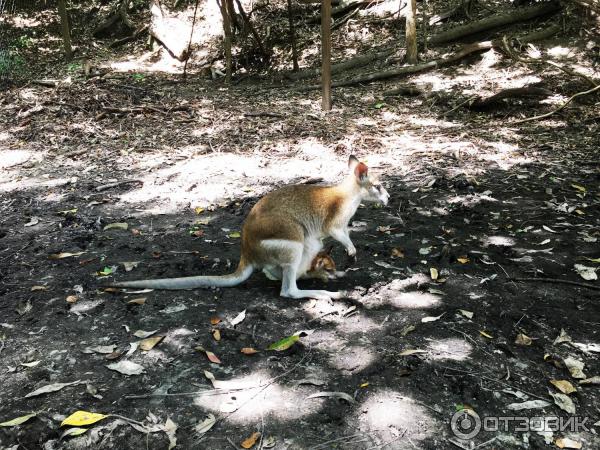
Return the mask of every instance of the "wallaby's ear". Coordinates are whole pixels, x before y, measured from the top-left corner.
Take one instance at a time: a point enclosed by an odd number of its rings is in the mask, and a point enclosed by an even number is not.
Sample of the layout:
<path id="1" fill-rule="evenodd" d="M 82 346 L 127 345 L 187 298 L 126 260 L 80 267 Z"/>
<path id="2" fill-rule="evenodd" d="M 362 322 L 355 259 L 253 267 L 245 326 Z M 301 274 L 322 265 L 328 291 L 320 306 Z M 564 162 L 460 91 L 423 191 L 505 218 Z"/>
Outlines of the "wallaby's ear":
<path id="1" fill-rule="evenodd" d="M 323 268 L 325 263 L 323 258 L 322 257 L 317 259 L 316 264 L 314 264 L 314 269 L 312 270 L 318 270 Z"/>
<path id="2" fill-rule="evenodd" d="M 359 163 L 359 160 L 353 155 L 352 154 L 349 158 L 348 165 L 349 168 L 351 173 L 353 172 L 356 167 Z"/>
<path id="3" fill-rule="evenodd" d="M 368 174 L 368 168 L 364 163 L 360 162 L 359 162 L 354 169 L 354 173 L 356 177 L 359 181 L 363 181 L 367 178 Z"/>

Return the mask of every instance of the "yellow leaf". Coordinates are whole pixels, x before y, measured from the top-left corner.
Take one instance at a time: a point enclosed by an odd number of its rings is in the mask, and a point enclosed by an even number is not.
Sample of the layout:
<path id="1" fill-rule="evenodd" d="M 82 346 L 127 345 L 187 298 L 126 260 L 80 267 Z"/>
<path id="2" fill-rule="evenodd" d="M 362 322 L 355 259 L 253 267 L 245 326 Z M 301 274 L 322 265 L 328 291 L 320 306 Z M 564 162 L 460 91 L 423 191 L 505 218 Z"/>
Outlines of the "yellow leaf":
<path id="1" fill-rule="evenodd" d="M 0 427 L 10 427 L 20 425 L 24 423 L 30 419 L 31 418 L 36 416 L 38 414 L 34 413 L 31 413 L 33 414 L 24 415 L 8 421 L 0 423 Z"/>
<path id="2" fill-rule="evenodd" d="M 139 348 L 144 351 L 148 351 L 150 350 L 164 339 L 164 336 L 154 336 L 142 340 L 139 344 Z"/>
<path id="3" fill-rule="evenodd" d="M 97 422 L 107 417 L 107 415 L 85 411 L 80 410 L 75 412 L 68 417 L 61 423 L 61 427 L 65 425 L 79 426 L 84 425 L 89 425 Z"/>
<path id="4" fill-rule="evenodd" d="M 480 330 L 479 333 L 483 336 L 490 339 L 493 339 L 493 336 L 492 336 L 486 332 Z"/>
<path id="5" fill-rule="evenodd" d="M 197 215 L 201 214 L 205 209 L 201 207 L 196 207 L 194 210 Z"/>
<path id="6" fill-rule="evenodd" d="M 249 449 L 253 447 L 256 443 L 256 442 L 260 437 L 261 433 L 257 432 L 254 432 L 251 436 L 242 442 L 241 445 L 244 449 Z"/>
<path id="7" fill-rule="evenodd" d="M 577 390 L 569 381 L 565 380 L 550 380 L 550 383 L 555 386 L 558 390 L 567 395 L 572 393 L 577 392 Z"/>
<path id="8" fill-rule="evenodd" d="M 581 449 L 582 447 L 582 443 L 569 438 L 559 438 L 555 440 L 555 444 L 558 448 L 577 449 Z"/>
<path id="9" fill-rule="evenodd" d="M 361 388 L 365 388 L 369 386 L 369 383 L 367 382 L 363 383 L 360 385 Z"/>
<path id="10" fill-rule="evenodd" d="M 470 261 L 468 257 L 466 256 L 460 256 L 462 257 L 458 257 L 457 260 L 459 263 L 464 264 L 468 263 Z"/>
<path id="11" fill-rule="evenodd" d="M 212 331 L 213 338 L 217 341 L 220 341 L 221 339 L 221 335 L 219 330 L 217 329 L 216 329 Z"/>
<path id="12" fill-rule="evenodd" d="M 432 279 L 433 280 L 437 280 L 439 275 L 438 271 L 437 269 L 432 267 L 431 269 L 430 267 L 430 275 Z"/>
<path id="13" fill-rule="evenodd" d="M 574 183 L 572 183 L 571 186 L 572 187 L 583 193 L 587 192 L 586 191 L 586 188 L 584 186 Z"/>
<path id="14" fill-rule="evenodd" d="M 586 257 L 586 259 L 594 263 L 600 263 L 600 258 L 592 258 Z"/>
<path id="15" fill-rule="evenodd" d="M 228 235 L 231 238 L 240 238 L 241 234 L 240 233 L 236 231 L 237 232 L 233 232 Z"/>
<path id="16" fill-rule="evenodd" d="M 585 215 L 585 212 L 580 209 L 576 209 L 575 212 L 579 215 Z"/>

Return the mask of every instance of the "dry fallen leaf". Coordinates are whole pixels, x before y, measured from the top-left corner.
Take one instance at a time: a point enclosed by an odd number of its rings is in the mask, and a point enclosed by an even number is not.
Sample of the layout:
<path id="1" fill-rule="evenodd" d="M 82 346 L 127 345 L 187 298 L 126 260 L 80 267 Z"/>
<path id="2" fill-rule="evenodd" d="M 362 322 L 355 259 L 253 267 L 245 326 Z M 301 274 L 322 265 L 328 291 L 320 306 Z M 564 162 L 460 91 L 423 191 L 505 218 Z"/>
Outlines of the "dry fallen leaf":
<path id="1" fill-rule="evenodd" d="M 103 229 L 103 231 L 112 230 L 127 230 L 129 226 L 128 223 L 120 222 L 122 223 L 116 222 L 118 223 L 113 223 L 106 225 Z"/>
<path id="2" fill-rule="evenodd" d="M 573 357 L 569 356 L 570 357 L 564 358 L 564 363 L 568 369 L 572 377 L 576 379 L 583 379 L 587 378 L 583 371 L 585 363 Z"/>
<path id="3" fill-rule="evenodd" d="M 576 392 L 577 392 L 577 390 L 569 381 L 565 380 L 550 380 L 550 383 L 555 386 L 558 390 L 565 394 L 570 394 Z"/>
<path id="4" fill-rule="evenodd" d="M 48 289 L 48 287 L 46 286 L 36 285 L 31 287 L 31 292 L 42 291 L 47 291 Z"/>
<path id="5" fill-rule="evenodd" d="M 26 398 L 32 397 L 40 395 L 47 393 L 55 392 L 60 390 L 67 386 L 79 384 L 82 381 L 78 380 L 74 382 L 62 383 L 55 383 L 48 385 L 46 385 L 33 391 L 29 393 L 24 396 Z"/>
<path id="6" fill-rule="evenodd" d="M 240 323 L 244 320 L 245 320 L 246 314 L 246 310 L 244 310 L 238 314 L 232 321 L 231 319 L 231 326 L 235 327 L 237 325 Z"/>
<path id="7" fill-rule="evenodd" d="M 143 297 L 134 299 L 128 301 L 128 304 L 142 305 L 145 304 L 146 300 L 146 297 Z"/>
<path id="8" fill-rule="evenodd" d="M 532 344 L 532 339 L 526 335 L 522 333 L 520 333 L 516 335 L 515 344 L 523 346 L 528 346 Z"/>
<path id="9" fill-rule="evenodd" d="M 241 445 L 244 449 L 248 449 L 252 448 L 260 437 L 262 433 L 256 432 L 253 433 L 253 434 L 242 442 Z"/>
<path id="10" fill-rule="evenodd" d="M 70 295 L 66 297 L 66 302 L 72 304 L 76 303 L 78 301 L 78 297 L 75 295 Z"/>
<path id="11" fill-rule="evenodd" d="M 472 319 L 474 315 L 474 313 L 470 311 L 462 309 L 459 309 L 459 311 L 463 316 L 469 318 L 467 319 Z"/>
<path id="12" fill-rule="evenodd" d="M 214 426 L 216 422 L 216 417 L 212 414 L 208 414 L 206 419 L 202 422 L 197 424 L 194 428 L 195 433 L 199 435 L 205 434 L 207 432 Z"/>
<path id="13" fill-rule="evenodd" d="M 480 330 L 479 333 L 483 336 L 489 339 L 493 339 L 493 336 L 482 330 Z"/>
<path id="14" fill-rule="evenodd" d="M 213 329 L 212 332 L 213 337 L 216 341 L 220 341 L 221 339 L 221 335 L 219 330 L 217 329 Z"/>
<path id="15" fill-rule="evenodd" d="M 216 325 L 221 322 L 221 319 L 218 317 L 211 317 L 210 321 L 211 325 Z"/>
<path id="16" fill-rule="evenodd" d="M 217 364 L 221 364 L 221 362 L 219 358 L 212 352 L 204 349 L 203 347 L 199 346 L 195 348 L 198 351 L 204 352 L 209 360 L 214 363 Z"/>
<path id="17" fill-rule="evenodd" d="M 8 427 L 17 426 L 22 424 L 29 420 L 30 418 L 34 417 L 38 414 L 36 413 L 31 413 L 33 414 L 24 415 L 8 421 L 0 423 L 0 427 Z"/>
<path id="18" fill-rule="evenodd" d="M 445 313 L 445 312 L 437 316 L 430 316 L 422 318 L 421 321 L 423 323 L 431 322 L 439 320 Z"/>
<path id="19" fill-rule="evenodd" d="M 135 336 L 142 339 L 146 338 L 156 333 L 159 330 L 147 331 L 142 330 L 138 330 L 132 334 Z"/>
<path id="20" fill-rule="evenodd" d="M 576 412 L 576 408 L 574 402 L 567 395 L 560 393 L 555 393 L 549 392 L 549 395 L 553 397 L 555 404 L 561 409 L 569 413 L 574 415 Z"/>
<path id="21" fill-rule="evenodd" d="M 143 366 L 134 362 L 126 360 L 124 360 L 117 363 L 113 363 L 106 366 L 108 369 L 113 370 L 125 375 L 138 375 L 143 374 L 145 370 Z"/>
<path id="22" fill-rule="evenodd" d="M 67 252 L 60 252 L 62 253 L 53 254 L 49 255 L 49 259 L 62 259 L 72 257 L 77 257 L 85 253 L 83 252 L 73 252 L 75 253 Z"/>
<path id="23" fill-rule="evenodd" d="M 457 258 L 457 261 L 462 264 L 465 264 L 469 262 L 470 261 L 468 257 L 466 256 L 461 256 Z"/>
<path id="24" fill-rule="evenodd" d="M 158 335 L 160 336 L 155 336 L 144 339 L 143 340 L 139 342 L 139 348 L 144 351 L 148 351 L 150 350 L 163 340 L 165 336 L 162 336 Z"/>
<path id="25" fill-rule="evenodd" d="M 592 376 L 594 377 L 587 378 L 580 381 L 579 384 L 583 385 L 590 384 L 596 385 L 600 385 L 600 376 Z"/>
<path id="26" fill-rule="evenodd" d="M 573 449 L 581 449 L 582 447 L 582 443 L 569 438 L 557 438 L 554 442 L 554 443 L 558 448 Z"/>
<path id="27" fill-rule="evenodd" d="M 240 350 L 241 353 L 247 355 L 252 355 L 258 353 L 258 352 L 256 349 L 248 347 L 245 347 Z"/>
<path id="28" fill-rule="evenodd" d="M 432 280 L 437 280 L 439 275 L 438 270 L 435 268 L 431 267 L 430 270 L 430 275 Z"/>

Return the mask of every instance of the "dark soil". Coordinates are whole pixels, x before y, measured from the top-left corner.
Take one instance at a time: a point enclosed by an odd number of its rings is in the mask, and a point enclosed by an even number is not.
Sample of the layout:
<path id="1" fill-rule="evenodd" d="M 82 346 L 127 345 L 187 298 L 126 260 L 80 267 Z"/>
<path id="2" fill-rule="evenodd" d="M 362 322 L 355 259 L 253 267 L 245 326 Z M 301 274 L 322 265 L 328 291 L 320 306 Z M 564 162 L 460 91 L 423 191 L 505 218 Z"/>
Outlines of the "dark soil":
<path id="1" fill-rule="evenodd" d="M 469 441 L 458 441 L 449 424 L 455 412 L 466 409 L 484 417 L 587 417 L 583 430 L 546 433 L 519 431 L 513 421 L 507 429 L 480 432 L 471 442 L 489 449 L 556 448 L 555 439 L 567 437 L 590 449 L 599 448 L 600 394 L 598 384 L 579 385 L 563 362 L 568 357 L 582 361 L 587 378 L 600 375 L 600 282 L 581 278 L 574 265 L 599 268 L 600 194 L 598 97 L 587 98 L 545 121 L 513 126 L 512 119 L 548 111 L 548 106 L 511 101 L 487 112 L 457 111 L 445 118 L 462 89 L 492 90 L 494 76 L 512 67 L 494 63 L 474 82 L 470 66 L 431 72 L 445 88 L 438 98 L 391 98 L 380 104 L 381 92 L 395 87 L 394 83 L 336 90 L 334 112 L 322 115 L 317 94 L 252 84 L 228 88 L 215 81 L 173 83 L 171 79 L 152 76 L 78 81 L 55 88 L 34 85 L 13 87 L 0 96 L 0 422 L 35 412 L 37 416 L 17 427 L 0 427 L 0 448 L 49 449 L 75 448 L 164 449 L 170 444 L 162 425 L 176 423 L 177 448 L 235 449 L 255 431 L 262 433 L 254 448 L 296 449 L 432 449 L 469 448 Z M 279 284 L 256 272 L 245 284 L 227 289 L 126 293 L 100 288 L 106 281 L 232 272 L 239 258 L 239 231 L 245 215 L 263 194 L 286 183 L 333 182 L 343 176 L 350 152 L 364 158 L 392 195 L 389 206 L 362 205 L 353 220 L 357 262 L 348 261 L 341 246 L 335 242 L 333 257 L 346 276 L 329 282 L 299 281 L 300 287 L 349 291 L 348 299 L 333 302 L 279 298 Z M 77 410 L 122 416 L 105 418 L 80 437 L 62 437 L 61 420 Z M 578 391 L 569 395 L 577 410 L 573 415 L 554 405 L 552 380 L 569 380 Z M 568 96 L 585 89 L 585 83 L 558 72 L 545 79 L 546 87 L 560 86 Z M 164 339 L 149 351 L 130 351 L 137 330 L 153 331 Z M 105 366 L 125 360 L 143 365 L 144 374 L 126 376 Z M 303 330 L 300 341 L 285 351 L 268 351 L 268 345 Z M 541 409 L 510 410 L 509 404 L 542 399 L 549 403 Z M 59 391 L 24 397 L 44 385 L 73 382 Z M 195 427 L 213 413 L 217 423 L 204 434 Z M 350 398 L 333 395 L 309 399 L 316 392 L 346 393 Z M 100 346 L 115 346 L 109 355 L 88 350 Z M 103 230 L 111 223 L 128 223 L 128 229 Z M 222 364 L 211 363 L 202 349 L 215 353 Z M 230 322 L 244 310 L 246 318 L 235 326 Z M 218 382 L 215 391 L 205 371 L 211 372 Z M 241 354 L 241 348 L 256 348 L 256 355 Z M 571 281 L 576 284 L 548 283 L 547 279 Z M 67 252 L 77 255 L 57 259 L 53 255 Z M 122 263 L 139 263 L 129 272 Z M 520 333 L 532 341 L 515 342 Z M 530 76 L 515 69 L 514 78 Z M 523 276 L 537 281 L 512 281 Z M 555 343 L 563 330 L 568 336 Z"/>

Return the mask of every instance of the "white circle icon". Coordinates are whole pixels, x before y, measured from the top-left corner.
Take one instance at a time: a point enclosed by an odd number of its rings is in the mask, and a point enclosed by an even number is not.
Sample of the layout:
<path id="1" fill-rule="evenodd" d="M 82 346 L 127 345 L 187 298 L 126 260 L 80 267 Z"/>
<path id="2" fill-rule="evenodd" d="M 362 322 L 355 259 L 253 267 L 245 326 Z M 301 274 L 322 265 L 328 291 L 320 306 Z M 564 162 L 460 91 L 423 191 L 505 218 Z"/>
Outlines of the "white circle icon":
<path id="1" fill-rule="evenodd" d="M 454 435 L 460 439 L 466 440 L 471 439 L 479 433 L 481 429 L 481 420 L 479 416 L 475 411 L 468 409 L 462 409 L 454 414 L 451 420 L 451 428 Z"/>

